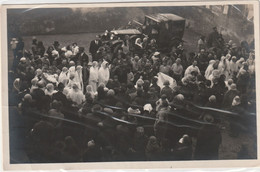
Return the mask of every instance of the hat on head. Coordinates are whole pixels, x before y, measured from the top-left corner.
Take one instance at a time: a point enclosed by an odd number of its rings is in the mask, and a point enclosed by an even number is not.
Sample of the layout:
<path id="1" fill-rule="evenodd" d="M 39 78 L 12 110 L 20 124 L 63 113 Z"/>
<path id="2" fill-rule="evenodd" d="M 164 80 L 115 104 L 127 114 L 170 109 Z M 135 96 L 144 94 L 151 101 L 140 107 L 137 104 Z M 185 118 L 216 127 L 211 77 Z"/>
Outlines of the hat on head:
<path id="1" fill-rule="evenodd" d="M 184 96 L 181 94 L 179 94 L 175 96 L 175 99 L 181 101 L 185 100 L 184 99 Z"/>
<path id="2" fill-rule="evenodd" d="M 155 51 L 154 56 L 160 55 L 160 52 L 156 52 Z"/>
<path id="3" fill-rule="evenodd" d="M 26 62 L 26 58 L 24 57 L 23 56 L 20 60 L 20 62 Z"/>
<path id="4" fill-rule="evenodd" d="M 23 97 L 24 101 L 32 101 L 32 96 L 29 94 L 25 94 L 24 99 Z"/>
<path id="5" fill-rule="evenodd" d="M 148 111 L 150 113 L 153 109 L 151 104 L 145 104 L 143 108 L 145 110 L 143 111 Z"/>
<path id="6" fill-rule="evenodd" d="M 58 56 L 59 54 L 59 52 L 55 50 L 53 50 L 52 53 L 53 56 Z"/>
<path id="7" fill-rule="evenodd" d="M 115 93 L 113 89 L 109 89 L 107 93 L 107 95 L 112 96 L 116 95 L 115 94 Z"/>
<path id="8" fill-rule="evenodd" d="M 73 55 L 72 51 L 68 50 L 69 51 L 65 52 L 65 57 L 68 58 L 72 56 Z"/>
<path id="9" fill-rule="evenodd" d="M 215 102 L 216 100 L 216 96 L 215 95 L 211 95 L 209 98 L 209 102 Z"/>

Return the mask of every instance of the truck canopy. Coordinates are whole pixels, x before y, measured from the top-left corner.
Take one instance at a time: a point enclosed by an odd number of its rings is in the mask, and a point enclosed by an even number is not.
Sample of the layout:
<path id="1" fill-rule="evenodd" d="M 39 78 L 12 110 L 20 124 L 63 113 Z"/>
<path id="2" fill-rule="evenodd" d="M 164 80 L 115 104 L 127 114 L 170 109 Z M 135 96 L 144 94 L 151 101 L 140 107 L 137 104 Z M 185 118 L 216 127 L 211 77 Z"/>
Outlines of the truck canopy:
<path id="1" fill-rule="evenodd" d="M 115 34 L 116 35 L 137 35 L 142 34 L 139 30 L 135 29 L 123 29 L 121 30 L 112 30 L 111 32 Z"/>
<path id="2" fill-rule="evenodd" d="M 157 13 L 159 14 L 148 15 L 144 16 L 159 23 L 161 22 L 174 21 L 185 21 L 185 19 L 179 16 L 169 13 Z"/>

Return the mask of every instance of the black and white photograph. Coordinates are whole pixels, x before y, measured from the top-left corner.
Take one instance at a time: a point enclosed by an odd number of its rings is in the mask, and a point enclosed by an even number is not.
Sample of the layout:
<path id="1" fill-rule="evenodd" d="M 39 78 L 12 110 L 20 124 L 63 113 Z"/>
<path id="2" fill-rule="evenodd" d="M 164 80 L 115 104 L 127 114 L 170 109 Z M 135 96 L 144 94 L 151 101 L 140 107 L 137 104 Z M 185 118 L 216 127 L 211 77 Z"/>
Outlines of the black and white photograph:
<path id="1" fill-rule="evenodd" d="M 260 31 L 255 29 L 255 4 L 249 3 L 220 4 L 180 5 L 168 4 L 163 2 L 151 5 L 147 2 L 141 5 L 99 6 L 84 5 L 72 6 L 41 7 L 34 8 L 23 6 L 16 8 L 10 5 L 6 10 L 6 55 L 1 58 L 6 60 L 6 84 L 8 89 L 4 92 L 8 106 L 6 115 L 8 136 L 7 162 L 11 164 L 91 163 L 120 162 L 172 162 L 183 161 L 194 162 L 203 160 L 207 162 L 223 160 L 257 160 L 257 114 L 256 67 L 255 51 L 257 48 L 255 42 L 260 40 L 254 36 Z"/>

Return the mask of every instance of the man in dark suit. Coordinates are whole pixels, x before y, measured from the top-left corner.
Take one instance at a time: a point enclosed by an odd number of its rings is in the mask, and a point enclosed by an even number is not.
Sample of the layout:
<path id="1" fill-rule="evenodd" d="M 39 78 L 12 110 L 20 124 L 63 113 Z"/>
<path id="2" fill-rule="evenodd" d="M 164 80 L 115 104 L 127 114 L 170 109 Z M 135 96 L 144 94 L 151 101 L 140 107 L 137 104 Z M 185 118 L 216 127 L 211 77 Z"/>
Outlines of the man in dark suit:
<path id="1" fill-rule="evenodd" d="M 84 63 L 88 64 L 89 60 L 89 59 L 88 55 L 83 51 L 85 50 L 84 47 L 79 47 L 79 51 L 74 58 L 70 59 L 72 60 L 77 64 L 82 66 Z"/>
<path id="2" fill-rule="evenodd" d="M 90 44 L 89 51 L 91 53 L 92 57 L 92 61 L 96 61 L 99 59 L 96 59 L 96 55 L 99 48 L 100 46 L 101 48 L 102 42 L 100 41 L 100 37 L 101 36 L 97 35 L 95 40 L 92 40 Z"/>

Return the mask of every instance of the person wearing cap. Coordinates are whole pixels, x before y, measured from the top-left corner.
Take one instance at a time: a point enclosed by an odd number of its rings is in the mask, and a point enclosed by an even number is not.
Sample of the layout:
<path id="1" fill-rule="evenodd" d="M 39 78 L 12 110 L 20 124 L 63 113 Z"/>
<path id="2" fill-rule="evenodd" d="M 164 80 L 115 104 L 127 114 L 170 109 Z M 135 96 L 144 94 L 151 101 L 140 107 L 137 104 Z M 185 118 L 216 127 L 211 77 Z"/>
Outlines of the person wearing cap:
<path id="1" fill-rule="evenodd" d="M 92 61 L 98 61 L 98 58 L 97 60 L 96 55 L 98 50 L 102 45 L 102 41 L 101 43 L 100 36 L 98 35 L 96 35 L 96 39 L 91 41 L 89 48 L 89 53 L 90 53 L 92 57 Z"/>

